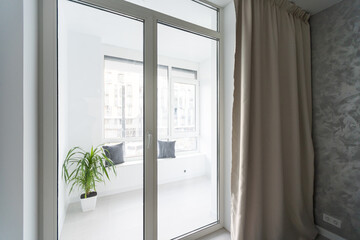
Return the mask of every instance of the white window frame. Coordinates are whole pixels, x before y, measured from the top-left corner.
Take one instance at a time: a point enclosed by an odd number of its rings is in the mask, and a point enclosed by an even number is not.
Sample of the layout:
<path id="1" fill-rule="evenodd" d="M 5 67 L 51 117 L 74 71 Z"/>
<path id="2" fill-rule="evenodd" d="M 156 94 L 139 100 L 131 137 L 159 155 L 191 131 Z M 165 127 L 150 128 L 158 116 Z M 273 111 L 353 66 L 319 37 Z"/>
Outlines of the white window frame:
<path id="1" fill-rule="evenodd" d="M 178 155 L 184 155 L 194 153 L 199 153 L 199 144 L 198 142 L 200 134 L 199 128 L 200 118 L 200 90 L 199 92 L 200 83 L 198 78 L 194 79 L 190 79 L 175 77 L 172 74 L 172 68 L 177 68 L 177 69 L 193 71 L 198 75 L 199 68 L 192 67 L 194 68 L 180 66 L 175 64 L 168 64 L 164 63 L 160 65 L 168 68 L 168 82 L 169 90 L 168 95 L 169 99 L 168 108 L 168 136 L 159 136 L 159 138 L 165 138 L 163 139 L 173 140 L 181 138 L 196 138 L 196 150 L 180 151 L 175 153 Z M 185 133 L 183 134 L 175 132 L 174 121 L 174 115 L 173 111 L 174 107 L 174 83 L 179 83 L 195 85 L 196 103 L 195 102 L 196 110 L 196 118 L 195 131 L 190 133 Z"/>
<path id="2" fill-rule="evenodd" d="M 57 30 L 58 26 L 57 17 L 57 0 L 39 0 L 39 110 L 39 180 L 39 240 L 58 240 L 57 207 L 58 169 L 58 85 L 58 75 Z M 186 21 L 121 0 L 72 0 L 74 1 L 104 9 L 111 12 L 139 19 L 144 22 L 145 51 L 144 56 L 145 68 L 144 72 L 149 84 L 146 88 L 145 102 L 151 103 L 153 107 L 145 107 L 145 116 L 149 116 L 145 119 L 145 132 L 149 137 L 144 137 L 144 144 L 151 146 L 146 148 L 144 153 L 146 160 L 144 164 L 144 170 L 147 181 L 144 182 L 144 228 L 144 240 L 157 240 L 157 156 L 155 144 L 151 144 L 152 139 L 157 139 L 156 126 L 156 100 L 150 94 L 156 95 L 157 60 L 157 24 L 162 23 L 207 37 L 218 40 L 218 60 L 222 60 L 223 38 L 223 32 L 219 20 L 218 31 L 205 28 Z M 217 94 L 218 144 L 218 179 L 217 183 L 218 189 L 218 211 L 219 221 L 215 223 L 179 237 L 185 240 L 194 240 L 222 228 L 224 224 L 223 209 L 223 184 L 223 116 L 222 102 L 223 97 L 222 66 L 221 61 L 217 63 L 218 85 Z M 219 9 L 218 20 L 222 19 L 223 9 L 205 0 L 196 0 Z"/>
<path id="3" fill-rule="evenodd" d="M 172 70 L 174 68 L 187 71 L 194 71 L 198 77 L 199 68 L 194 64 L 189 64 L 185 65 L 179 60 L 175 59 L 163 58 L 160 65 L 167 68 L 168 72 L 168 84 L 169 88 L 168 93 L 169 102 L 168 107 L 168 135 L 158 137 L 171 140 L 182 138 L 196 138 L 196 149 L 192 150 L 175 152 L 178 155 L 186 155 L 199 152 L 199 148 L 200 126 L 199 127 L 200 119 L 200 81 L 197 76 L 196 79 L 173 77 Z M 195 131 L 190 133 L 175 133 L 173 110 L 174 106 L 174 83 L 179 83 L 195 85 L 196 103 L 196 120 Z M 104 45 L 103 57 L 104 61 L 107 58 L 121 59 L 125 60 L 142 62 L 142 61 L 137 52 L 133 50 L 127 50 L 116 46 Z M 141 141 L 143 137 L 133 137 L 105 138 L 105 112 L 103 107 L 105 103 L 104 96 L 105 92 L 104 87 L 105 80 L 103 75 L 102 84 L 102 113 L 102 125 L 101 129 L 102 133 L 102 142 L 109 144 L 123 142 L 130 142 Z M 125 158 L 129 161 L 134 161 L 143 159 L 139 156 L 134 156 Z"/>

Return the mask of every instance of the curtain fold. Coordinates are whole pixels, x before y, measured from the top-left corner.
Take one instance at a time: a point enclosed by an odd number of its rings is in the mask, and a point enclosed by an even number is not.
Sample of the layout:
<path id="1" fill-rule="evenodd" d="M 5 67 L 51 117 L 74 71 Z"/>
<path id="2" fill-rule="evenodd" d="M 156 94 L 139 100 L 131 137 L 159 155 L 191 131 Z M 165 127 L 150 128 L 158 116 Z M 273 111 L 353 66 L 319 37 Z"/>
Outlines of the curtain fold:
<path id="1" fill-rule="evenodd" d="M 232 240 L 307 240 L 314 239 L 317 233 L 313 217 L 313 200 L 314 156 L 311 132 L 312 128 L 310 29 L 308 21 L 310 15 L 286 0 L 235 0 L 236 15 L 237 17 L 234 86 L 232 157 L 231 186 L 232 214 L 231 232 Z"/>

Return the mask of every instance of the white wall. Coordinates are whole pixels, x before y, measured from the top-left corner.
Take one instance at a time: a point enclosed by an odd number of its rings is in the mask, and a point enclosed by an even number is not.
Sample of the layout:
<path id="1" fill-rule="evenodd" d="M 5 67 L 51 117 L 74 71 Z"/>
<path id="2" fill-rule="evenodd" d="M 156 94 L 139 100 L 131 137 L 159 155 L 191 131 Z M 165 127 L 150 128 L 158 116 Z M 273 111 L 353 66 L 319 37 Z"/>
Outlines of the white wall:
<path id="1" fill-rule="evenodd" d="M 0 94 L 0 177 L 0 189 L 2 193 L 0 200 L 0 239 L 22 239 L 23 235 L 23 134 L 23 13 L 23 2 L 20 0 L 12 1 L 0 1 Z"/>
<path id="2" fill-rule="evenodd" d="M 32 0 L 0 1 L 0 116 L 0 189 L 1 193 L 0 204 L 0 239 L 26 239 L 33 240 L 37 239 L 37 176 L 36 172 L 37 164 L 37 52 L 37 0 Z"/>
<path id="3" fill-rule="evenodd" d="M 233 95 L 233 85 L 234 81 L 233 77 L 234 67 L 235 39 L 235 11 L 233 1 L 224 8 L 224 16 L 222 25 L 224 30 L 224 47 L 223 51 L 224 55 L 224 60 L 223 64 L 224 68 L 224 136 L 224 144 L 223 142 L 224 150 L 224 195 L 224 227 L 230 232 L 231 212 L 231 204 L 230 181 L 231 171 L 232 147 L 232 117 Z"/>
<path id="4" fill-rule="evenodd" d="M 67 77 L 69 82 L 67 91 L 68 91 L 68 147 L 80 146 L 85 149 L 89 149 L 102 143 L 102 107 L 103 59 L 103 51 L 100 37 L 74 32 L 68 32 L 68 48 L 67 69 L 68 73 Z"/>

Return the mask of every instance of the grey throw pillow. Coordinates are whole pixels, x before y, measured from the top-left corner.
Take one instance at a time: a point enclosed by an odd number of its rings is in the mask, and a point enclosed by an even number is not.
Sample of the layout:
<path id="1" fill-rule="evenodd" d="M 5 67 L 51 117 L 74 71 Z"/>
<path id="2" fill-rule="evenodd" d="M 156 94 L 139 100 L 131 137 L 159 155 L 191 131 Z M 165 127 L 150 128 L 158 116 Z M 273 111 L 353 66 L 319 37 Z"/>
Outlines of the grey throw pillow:
<path id="1" fill-rule="evenodd" d="M 158 141 L 158 158 L 175 158 L 175 145 L 176 141 Z"/>
<path id="2" fill-rule="evenodd" d="M 124 163 L 124 157 L 123 144 L 125 143 L 120 143 L 120 144 L 108 146 L 103 146 L 104 151 L 107 157 L 113 161 L 114 165 L 120 164 Z M 107 166 L 111 165 L 107 162 L 105 162 L 105 165 Z"/>

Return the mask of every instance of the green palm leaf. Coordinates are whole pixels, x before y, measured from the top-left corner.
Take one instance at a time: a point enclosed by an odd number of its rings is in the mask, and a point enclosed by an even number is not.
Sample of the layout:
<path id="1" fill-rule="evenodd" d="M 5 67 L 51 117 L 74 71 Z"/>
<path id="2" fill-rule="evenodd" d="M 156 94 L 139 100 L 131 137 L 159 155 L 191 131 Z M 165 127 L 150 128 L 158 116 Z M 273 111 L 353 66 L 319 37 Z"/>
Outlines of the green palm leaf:
<path id="1" fill-rule="evenodd" d="M 62 176 L 67 184 L 71 185 L 69 195 L 75 187 L 85 192 L 85 199 L 91 191 L 96 191 L 96 182 L 105 182 L 105 178 L 110 179 L 108 171 L 110 168 L 116 176 L 115 168 L 113 163 L 106 155 L 103 150 L 101 146 L 91 147 L 90 151 L 88 152 L 79 147 L 75 147 L 69 150 L 65 158 L 62 168 Z M 108 167 L 105 165 L 105 161 L 109 165 Z"/>

